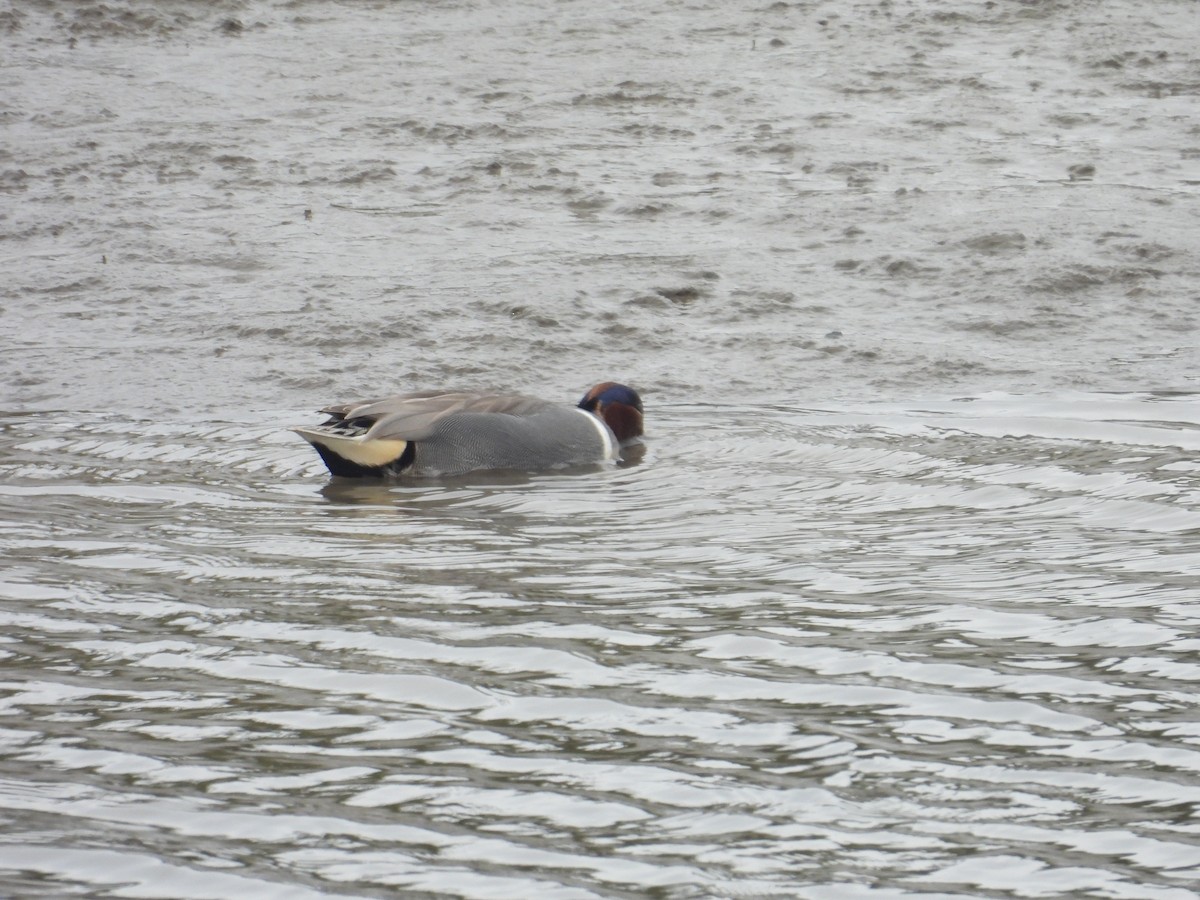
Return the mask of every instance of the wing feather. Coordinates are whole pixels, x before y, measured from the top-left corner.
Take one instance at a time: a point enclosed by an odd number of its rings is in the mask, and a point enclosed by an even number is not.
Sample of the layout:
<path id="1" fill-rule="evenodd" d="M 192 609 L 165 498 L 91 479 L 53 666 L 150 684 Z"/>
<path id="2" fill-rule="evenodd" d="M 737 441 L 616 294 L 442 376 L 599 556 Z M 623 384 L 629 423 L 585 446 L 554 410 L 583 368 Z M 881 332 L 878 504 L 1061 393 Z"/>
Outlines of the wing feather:
<path id="1" fill-rule="evenodd" d="M 525 417 L 555 406 L 547 401 L 516 394 L 485 394 L 461 392 L 424 391 L 398 395 L 377 400 L 330 406 L 321 411 L 337 420 L 361 422 L 367 428 L 369 439 L 417 441 L 428 439 L 440 421 L 459 413 L 477 413 Z"/>

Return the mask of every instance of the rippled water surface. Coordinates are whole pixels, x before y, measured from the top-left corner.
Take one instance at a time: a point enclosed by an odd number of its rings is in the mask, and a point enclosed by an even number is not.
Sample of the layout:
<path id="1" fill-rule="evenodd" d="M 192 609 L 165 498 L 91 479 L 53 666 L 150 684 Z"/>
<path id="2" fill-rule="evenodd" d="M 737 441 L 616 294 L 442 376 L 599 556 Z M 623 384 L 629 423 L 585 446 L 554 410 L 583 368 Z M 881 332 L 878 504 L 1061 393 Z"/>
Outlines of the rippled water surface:
<path id="1" fill-rule="evenodd" d="M 6 897 L 299 898 L 314 896 L 509 898 L 1194 898 L 1200 895 L 1200 379 L 1195 335 L 1200 263 L 1200 21 L 1193 3 L 1170 0 L 680 2 L 217 0 L 0 0 L 0 894 Z M 331 483 L 310 448 L 287 430 L 330 401 L 434 387 L 518 389 L 568 402 L 608 378 L 635 385 L 647 401 L 648 441 L 616 467 L 557 474 L 482 473 L 445 482 Z"/>
<path id="2" fill-rule="evenodd" d="M 454 483 L 327 485 L 305 446 L 260 426 L 8 417 L 3 434 L 5 725 L 0 804 L 8 821 L 0 862 L 18 893 L 51 896 L 84 886 L 122 896 L 295 896 L 320 892 L 385 895 L 391 890 L 457 896 L 860 896 L 885 885 L 893 895 L 1191 897 L 1199 871 L 1200 731 L 1197 720 L 1200 403 L 1188 396 L 1088 396 L 1036 401 L 995 397 L 918 409 L 686 408 L 659 417 L 640 461 L 600 473 L 463 479 Z"/>

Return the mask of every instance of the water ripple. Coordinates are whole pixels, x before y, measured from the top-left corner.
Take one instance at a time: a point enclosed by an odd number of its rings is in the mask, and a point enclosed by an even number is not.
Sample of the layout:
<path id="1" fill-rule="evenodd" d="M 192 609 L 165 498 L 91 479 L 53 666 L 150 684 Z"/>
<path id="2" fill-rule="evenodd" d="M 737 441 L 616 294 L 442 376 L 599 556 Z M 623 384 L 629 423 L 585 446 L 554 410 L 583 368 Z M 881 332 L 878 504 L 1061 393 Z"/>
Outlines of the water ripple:
<path id="1" fill-rule="evenodd" d="M 878 878 L 913 896 L 1100 891 L 1123 896 L 1183 897 L 1200 864 L 1188 822 L 1200 804 L 1195 568 L 1200 533 L 1188 461 L 1177 452 L 1200 432 L 1200 407 L 1188 397 L 982 398 L 919 409 L 680 408 L 659 418 L 640 465 L 574 474 L 470 477 L 443 483 L 328 484 L 303 447 L 261 424 L 174 423 L 141 429 L 101 418 L 68 422 L 10 416 L 0 437 L 3 643 L 0 804 L 26 837 L 0 846 L 0 867 L 98 888 L 119 883 L 145 895 L 214 896 L 225 893 L 410 891 L 474 896 L 598 897 L 660 891 L 666 896 L 830 896 L 834 886 Z"/>

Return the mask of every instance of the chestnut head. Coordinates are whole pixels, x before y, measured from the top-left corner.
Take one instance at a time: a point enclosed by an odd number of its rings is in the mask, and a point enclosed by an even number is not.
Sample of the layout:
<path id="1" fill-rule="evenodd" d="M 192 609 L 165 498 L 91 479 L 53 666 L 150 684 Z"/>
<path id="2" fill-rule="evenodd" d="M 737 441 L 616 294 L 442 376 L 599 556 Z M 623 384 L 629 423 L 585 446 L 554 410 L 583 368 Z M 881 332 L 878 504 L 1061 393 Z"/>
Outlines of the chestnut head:
<path id="1" fill-rule="evenodd" d="M 593 386 L 580 402 L 579 407 L 595 415 L 607 424 L 620 443 L 624 444 L 643 436 L 643 408 L 641 399 L 635 390 L 615 382 L 606 382 Z"/>

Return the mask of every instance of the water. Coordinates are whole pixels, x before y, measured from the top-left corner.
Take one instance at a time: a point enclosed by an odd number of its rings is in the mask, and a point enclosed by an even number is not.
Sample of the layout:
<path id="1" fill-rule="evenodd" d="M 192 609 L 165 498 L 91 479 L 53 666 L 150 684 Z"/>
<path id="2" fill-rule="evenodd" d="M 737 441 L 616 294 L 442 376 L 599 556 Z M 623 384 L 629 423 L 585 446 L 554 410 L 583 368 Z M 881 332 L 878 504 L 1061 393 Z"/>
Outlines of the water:
<path id="1" fill-rule="evenodd" d="M 320 466 L 303 447 L 263 426 L 142 426 L 106 418 L 47 426 L 41 416 L 11 416 L 4 431 L 5 761 L 0 801 L 10 822 L 0 859 L 17 894 L 57 897 L 70 886 L 127 896 L 297 896 L 301 888 L 349 895 L 550 896 L 858 896 L 886 886 L 888 896 L 1194 896 L 1200 733 L 1195 717 L 1200 403 L 1190 396 L 1090 396 L 1038 401 L 993 397 L 916 409 L 689 408 L 661 414 L 641 460 L 598 474 L 320 487 Z"/>
<path id="2" fill-rule="evenodd" d="M 46 0 L 0 8 L 0 350 L 0 884 L 8 897 L 800 897 L 1195 898 L 1200 880 L 1197 624 L 1200 619 L 1200 397 L 1195 354 L 1197 20 L 1188 4 L 829 3 L 711 4 L 184 2 L 86 4 Z M 327 402 L 409 387 L 512 387 L 568 401 L 608 377 L 634 384 L 646 398 L 648 443 L 620 466 L 570 474 L 477 474 L 443 482 L 331 484 L 312 450 L 287 430 Z"/>
<path id="3" fill-rule="evenodd" d="M 12 7 L 1 66 L 0 259 L 9 275 L 0 316 L 5 343 L 0 388 L 12 408 L 265 414 L 409 386 L 503 387 L 566 398 L 611 378 L 655 392 L 659 408 L 689 401 L 749 403 L 965 395 L 988 391 L 1196 389 L 1194 346 L 1200 144 L 1194 129 L 1197 20 L 1187 3 L 1112 3 L 1079 11 L 1066 4 L 914 3 L 612 6 L 539 0 L 524 3 L 123 2 L 100 7 L 47 0 Z"/>

